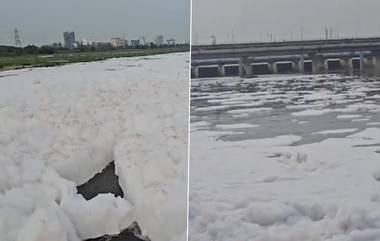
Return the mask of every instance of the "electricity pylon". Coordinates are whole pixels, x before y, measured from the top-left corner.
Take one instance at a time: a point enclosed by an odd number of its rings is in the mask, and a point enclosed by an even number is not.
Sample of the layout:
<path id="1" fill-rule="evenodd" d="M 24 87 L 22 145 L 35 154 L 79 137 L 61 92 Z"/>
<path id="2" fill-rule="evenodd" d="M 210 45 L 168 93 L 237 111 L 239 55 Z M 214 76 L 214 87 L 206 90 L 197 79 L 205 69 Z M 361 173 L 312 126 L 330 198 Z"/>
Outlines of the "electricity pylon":
<path id="1" fill-rule="evenodd" d="M 14 32 L 15 42 L 15 46 L 18 47 L 22 47 L 22 46 L 19 34 L 17 28 L 15 28 Z"/>

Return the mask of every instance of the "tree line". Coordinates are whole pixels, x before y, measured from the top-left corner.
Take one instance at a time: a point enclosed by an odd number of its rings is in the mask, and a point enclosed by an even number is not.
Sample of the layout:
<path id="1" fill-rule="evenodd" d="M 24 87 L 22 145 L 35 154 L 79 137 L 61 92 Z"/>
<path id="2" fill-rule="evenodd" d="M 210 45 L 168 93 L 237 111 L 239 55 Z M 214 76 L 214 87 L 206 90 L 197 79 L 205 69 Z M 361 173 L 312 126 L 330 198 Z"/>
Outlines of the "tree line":
<path id="1" fill-rule="evenodd" d="M 105 44 L 97 46 L 87 46 L 81 45 L 74 49 L 58 48 L 53 47 L 45 45 L 40 47 L 32 45 L 27 45 L 29 46 L 24 47 L 4 46 L 0 45 L 0 57 L 8 57 L 28 55 L 50 55 L 54 54 L 58 52 L 64 53 L 65 52 L 83 52 L 104 51 L 108 51 L 126 49 L 143 49 L 166 48 L 174 48 L 190 46 L 187 44 L 165 45 L 157 46 L 151 42 L 150 44 L 146 45 L 130 46 L 115 48 L 110 44 Z"/>

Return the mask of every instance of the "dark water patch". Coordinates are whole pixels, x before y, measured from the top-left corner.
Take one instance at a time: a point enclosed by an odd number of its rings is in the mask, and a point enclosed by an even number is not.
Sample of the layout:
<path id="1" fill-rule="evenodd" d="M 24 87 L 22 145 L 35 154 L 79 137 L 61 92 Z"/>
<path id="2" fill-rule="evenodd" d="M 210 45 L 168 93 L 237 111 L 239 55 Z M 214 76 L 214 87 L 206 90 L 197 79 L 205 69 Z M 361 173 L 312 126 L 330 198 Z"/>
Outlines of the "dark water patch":
<path id="1" fill-rule="evenodd" d="M 115 168 L 114 161 L 113 161 L 105 167 L 101 172 L 97 174 L 87 182 L 77 187 L 78 193 L 82 195 L 86 200 L 90 200 L 99 194 L 103 194 L 112 193 L 116 197 L 124 197 L 124 194 L 120 186 L 118 181 L 118 177 L 115 173 Z"/>
<path id="2" fill-rule="evenodd" d="M 93 177 L 87 182 L 77 187 L 78 193 L 82 195 L 87 201 L 95 197 L 99 194 L 103 194 L 112 193 L 116 197 L 124 197 L 124 193 L 120 186 L 118 181 L 118 177 L 115 173 L 115 165 L 113 161 L 105 167 L 101 172 L 97 174 Z M 130 227 L 126 229 L 117 235 L 106 235 L 101 237 L 90 239 L 85 240 L 87 241 L 148 241 L 149 239 L 145 237 L 142 237 L 140 228 L 137 223 L 133 223 Z M 108 221 L 104 220 L 106 222 Z"/>

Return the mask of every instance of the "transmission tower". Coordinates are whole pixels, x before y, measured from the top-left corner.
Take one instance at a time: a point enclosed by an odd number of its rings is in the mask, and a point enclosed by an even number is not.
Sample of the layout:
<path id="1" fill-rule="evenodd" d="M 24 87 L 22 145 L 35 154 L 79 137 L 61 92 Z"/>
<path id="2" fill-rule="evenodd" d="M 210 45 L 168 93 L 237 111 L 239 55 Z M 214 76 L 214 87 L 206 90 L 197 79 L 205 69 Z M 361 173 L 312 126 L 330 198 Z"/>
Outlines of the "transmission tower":
<path id="1" fill-rule="evenodd" d="M 17 29 L 16 27 L 14 31 L 15 41 L 15 46 L 18 47 L 22 47 L 20 37 Z"/>

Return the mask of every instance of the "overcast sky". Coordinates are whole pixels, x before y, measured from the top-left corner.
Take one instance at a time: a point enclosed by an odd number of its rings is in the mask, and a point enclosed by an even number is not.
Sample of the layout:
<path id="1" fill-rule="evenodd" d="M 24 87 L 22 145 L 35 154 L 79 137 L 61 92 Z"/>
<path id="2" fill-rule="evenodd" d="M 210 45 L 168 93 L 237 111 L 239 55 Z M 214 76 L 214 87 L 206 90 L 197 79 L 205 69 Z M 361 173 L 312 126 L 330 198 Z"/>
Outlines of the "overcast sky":
<path id="1" fill-rule="evenodd" d="M 23 45 L 32 44 L 40 45 L 55 42 L 63 42 L 62 32 L 69 30 L 75 31 L 77 39 L 87 37 L 91 37 L 95 40 L 108 40 L 114 36 L 118 36 L 122 37 L 125 35 L 127 39 L 138 38 L 143 35 L 149 40 L 153 40 L 157 35 L 162 34 L 167 38 L 174 38 L 181 42 L 185 41 L 189 41 L 190 19 L 190 0 L 0 0 L 0 44 L 14 44 L 14 27 L 18 28 Z"/>
<path id="2" fill-rule="evenodd" d="M 301 30 L 303 27 L 304 39 L 319 39 L 325 37 L 325 28 L 333 28 L 333 37 L 374 36 L 380 36 L 380 0 L 193 0 L 193 28 L 192 39 L 194 44 L 199 43 L 211 43 L 210 35 L 215 35 L 218 43 L 225 42 L 247 42 L 264 41 L 270 39 L 270 32 L 276 41 L 283 40 L 294 40 L 301 39 Z"/>

